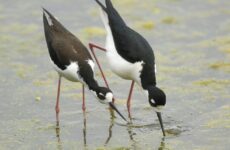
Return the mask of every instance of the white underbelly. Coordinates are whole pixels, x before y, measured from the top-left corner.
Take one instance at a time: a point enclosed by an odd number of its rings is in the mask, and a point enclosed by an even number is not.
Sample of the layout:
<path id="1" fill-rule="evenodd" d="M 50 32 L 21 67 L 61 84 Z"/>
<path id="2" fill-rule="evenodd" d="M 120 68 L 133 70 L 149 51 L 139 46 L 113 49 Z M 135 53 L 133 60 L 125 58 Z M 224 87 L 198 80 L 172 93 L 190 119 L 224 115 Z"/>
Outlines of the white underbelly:
<path id="1" fill-rule="evenodd" d="M 140 72 L 142 69 L 142 62 L 138 62 L 134 64 L 128 62 L 121 57 L 116 53 L 109 51 L 106 53 L 107 57 L 111 70 L 119 76 L 125 79 L 130 80 L 137 80 L 140 76 Z"/>
<path id="2" fill-rule="evenodd" d="M 137 62 L 133 64 L 127 61 L 118 54 L 114 44 L 112 40 L 111 42 L 111 37 L 107 37 L 106 47 L 107 51 L 106 53 L 108 64 L 109 62 L 110 69 L 116 74 L 122 78 L 125 79 L 129 80 L 133 80 L 139 83 L 140 83 L 140 74 L 143 67 L 143 65 L 142 67 L 143 62 Z"/>
<path id="3" fill-rule="evenodd" d="M 79 68 L 77 63 L 75 62 L 73 62 L 68 66 L 67 67 L 65 70 L 62 70 L 59 68 L 58 67 L 56 64 L 55 65 L 51 59 L 51 62 L 54 68 L 59 74 L 61 76 L 67 79 L 68 80 L 72 81 L 73 82 L 82 82 L 82 80 L 78 74 L 78 72 Z"/>

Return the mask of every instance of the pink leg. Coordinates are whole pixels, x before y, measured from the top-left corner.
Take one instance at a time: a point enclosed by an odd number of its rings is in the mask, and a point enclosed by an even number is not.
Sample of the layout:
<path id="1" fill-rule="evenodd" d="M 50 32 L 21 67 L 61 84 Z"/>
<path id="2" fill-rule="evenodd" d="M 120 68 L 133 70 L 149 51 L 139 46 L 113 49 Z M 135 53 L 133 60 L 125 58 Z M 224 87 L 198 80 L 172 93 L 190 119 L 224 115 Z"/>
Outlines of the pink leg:
<path id="1" fill-rule="evenodd" d="M 58 87 L 57 96 L 55 109 L 56 111 L 56 120 L 59 125 L 59 115 L 60 109 L 59 104 L 60 92 L 61 80 L 61 76 L 59 76 Z"/>
<path id="2" fill-rule="evenodd" d="M 104 74 L 101 66 L 97 58 L 93 48 L 95 47 L 96 48 L 105 52 L 108 51 L 106 49 L 91 43 L 89 43 L 89 46 L 95 60 L 98 66 L 102 76 L 107 88 L 109 88 L 109 85 Z M 114 97 L 112 102 L 114 103 L 115 101 Z"/>
<path id="3" fill-rule="evenodd" d="M 90 43 L 89 42 L 89 46 L 95 60 L 98 66 L 104 81 L 106 85 L 106 87 L 110 88 L 109 87 L 109 86 L 105 76 L 102 69 L 100 64 L 96 56 L 93 48 L 96 48 L 105 52 L 106 52 L 106 49 L 103 48 L 94 44 Z"/>
<path id="4" fill-rule="evenodd" d="M 130 120 L 131 118 L 131 113 L 130 108 L 131 102 L 130 104 L 131 100 L 133 89 L 135 83 L 136 82 L 132 81 L 130 89 L 128 98 L 127 103 L 127 107 Z"/>
<path id="5" fill-rule="evenodd" d="M 93 48 L 95 47 L 96 48 L 101 50 L 105 52 L 107 51 L 106 49 L 91 43 L 89 43 L 89 46 L 92 53 L 97 64 L 102 75 L 104 81 L 107 87 L 109 88 L 109 86 L 105 76 L 98 60 L 96 56 Z M 134 83 L 136 82 L 132 81 L 129 94 L 127 102 L 127 106 L 130 119 L 131 118 L 130 107 L 130 103 L 133 89 L 134 85 Z M 115 100 L 116 99 L 113 99 L 113 104 Z"/>
<path id="6" fill-rule="evenodd" d="M 85 104 L 85 91 L 84 84 L 82 84 L 82 98 L 83 100 L 82 105 L 82 109 L 84 113 L 86 109 Z"/>

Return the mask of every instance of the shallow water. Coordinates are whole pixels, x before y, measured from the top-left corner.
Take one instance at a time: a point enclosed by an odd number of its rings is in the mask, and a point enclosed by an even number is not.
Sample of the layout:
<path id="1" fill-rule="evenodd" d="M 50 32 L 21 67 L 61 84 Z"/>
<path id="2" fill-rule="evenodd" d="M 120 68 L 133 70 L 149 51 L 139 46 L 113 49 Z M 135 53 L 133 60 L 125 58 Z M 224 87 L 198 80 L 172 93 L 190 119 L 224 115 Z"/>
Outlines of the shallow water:
<path id="1" fill-rule="evenodd" d="M 230 0 L 193 0 L 145 0 L 141 1 L 135 0 L 113 0 L 115 6 L 129 25 L 143 35 L 151 44 L 155 52 L 157 65 L 157 74 L 158 86 L 164 89 L 167 95 L 167 104 L 163 112 L 163 119 L 167 136 L 163 138 L 156 115 L 150 107 L 147 100 L 140 90 L 136 86 L 132 101 L 132 110 L 133 124 L 127 125 L 118 117 L 112 120 L 107 106 L 101 105 L 88 91 L 86 97 L 87 110 L 84 116 L 81 109 L 81 85 L 63 80 L 61 90 L 61 121 L 58 129 L 56 125 L 54 109 L 58 76 L 51 67 L 43 32 L 42 15 L 42 6 L 57 16 L 62 23 L 85 43 L 92 42 L 104 45 L 105 33 L 98 12 L 98 8 L 94 0 L 71 0 L 67 1 L 57 0 L 26 1 L 0 0 L 0 68 L 0 79 L 1 83 L 0 90 L 1 99 L 0 112 L 0 149 L 103 149 L 148 149 L 171 150 L 175 149 L 216 150 L 227 150 L 230 145 L 230 106 L 229 102 L 230 96 L 230 19 Z M 104 68 L 111 87 L 117 99 L 116 105 L 127 117 L 126 102 L 130 81 L 125 81 L 110 72 L 103 57 L 106 56 L 101 52 L 97 53 Z M 97 77 L 102 85 L 103 83 L 97 68 Z"/>

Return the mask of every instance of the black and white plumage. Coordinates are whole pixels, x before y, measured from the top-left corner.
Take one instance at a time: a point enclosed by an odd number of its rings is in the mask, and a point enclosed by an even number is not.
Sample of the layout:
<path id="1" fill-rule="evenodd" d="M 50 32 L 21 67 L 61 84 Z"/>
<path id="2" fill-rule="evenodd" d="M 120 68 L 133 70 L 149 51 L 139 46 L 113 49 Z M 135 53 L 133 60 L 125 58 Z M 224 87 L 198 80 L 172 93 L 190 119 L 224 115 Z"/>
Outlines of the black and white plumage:
<path id="1" fill-rule="evenodd" d="M 138 33 L 132 29 L 128 27 L 117 11 L 115 9 L 112 4 L 110 0 L 105 0 L 106 6 L 105 6 L 98 0 L 96 1 L 102 9 L 102 18 L 105 28 L 107 32 L 106 43 L 106 54 L 111 68 L 113 72 L 114 72 L 119 76 L 125 79 L 132 80 L 142 87 L 143 90 L 147 93 L 150 105 L 154 108 L 157 113 L 158 118 L 161 124 L 162 130 L 164 135 L 165 135 L 161 118 L 160 108 L 166 104 L 166 97 L 165 93 L 161 89 L 156 86 L 156 75 L 155 77 L 156 68 L 154 54 L 152 49 L 148 42 Z"/>
<path id="2" fill-rule="evenodd" d="M 117 111 L 120 116 L 125 120 L 125 119 L 116 108 L 112 103 L 113 95 L 112 91 L 105 87 L 100 87 L 97 82 L 94 76 L 94 63 L 89 52 L 86 47 L 82 44 L 80 40 L 71 33 L 51 14 L 47 10 L 43 9 L 43 17 L 45 36 L 52 64 L 54 68 L 58 73 L 60 77 L 59 81 L 63 77 L 71 81 L 75 82 L 79 82 L 88 87 L 91 92 L 96 96 L 101 103 L 109 104 L 113 109 Z M 57 114 L 59 111 L 59 103 L 57 102 L 56 108 Z M 57 100 L 59 101 L 59 92 Z"/>

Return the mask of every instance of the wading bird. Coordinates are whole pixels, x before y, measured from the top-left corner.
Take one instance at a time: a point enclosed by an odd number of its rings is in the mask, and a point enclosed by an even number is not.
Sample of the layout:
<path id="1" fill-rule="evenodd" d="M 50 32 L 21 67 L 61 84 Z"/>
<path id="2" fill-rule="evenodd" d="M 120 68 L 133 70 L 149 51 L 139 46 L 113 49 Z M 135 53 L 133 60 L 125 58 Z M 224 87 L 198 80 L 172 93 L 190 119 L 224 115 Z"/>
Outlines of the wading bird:
<path id="1" fill-rule="evenodd" d="M 89 45 L 94 57 L 96 57 L 93 47 L 105 51 L 107 56 L 110 67 L 113 72 L 122 78 L 128 80 L 132 80 L 129 96 L 127 101 L 127 105 L 129 116 L 131 119 L 130 110 L 130 102 L 134 84 L 136 82 L 147 94 L 149 103 L 154 109 L 157 114 L 161 127 L 164 137 L 165 135 L 160 109 L 166 104 L 166 96 L 163 90 L 162 90 L 156 86 L 156 75 L 155 77 L 156 68 L 154 54 L 152 49 L 148 42 L 138 33 L 132 29 L 128 27 L 117 11 L 115 9 L 112 4 L 110 0 L 105 0 L 106 6 L 103 5 L 99 0 L 95 0 L 101 8 L 101 12 L 102 20 L 104 24 L 107 33 L 106 42 L 106 49 L 91 43 Z M 103 72 L 98 61 L 97 61 L 100 69 L 102 73 L 104 79 L 106 80 L 103 74 Z"/>
<path id="2" fill-rule="evenodd" d="M 127 120 L 123 116 L 117 109 L 112 102 L 113 96 L 112 91 L 108 88 L 99 86 L 94 76 L 94 63 L 89 52 L 86 47 L 82 44 L 80 40 L 71 33 L 50 13 L 45 9 L 43 9 L 43 16 L 44 28 L 45 36 L 52 64 L 54 68 L 58 73 L 59 77 L 57 96 L 55 111 L 56 109 L 56 118 L 59 123 L 59 113 L 60 109 L 59 104 L 59 99 L 61 82 L 61 78 L 63 77 L 73 82 L 78 82 L 82 83 L 82 87 L 83 99 L 82 108 L 85 112 L 85 105 L 84 86 L 87 86 L 89 90 L 96 96 L 101 103 L 107 104 L 113 109 L 125 120 Z"/>

